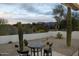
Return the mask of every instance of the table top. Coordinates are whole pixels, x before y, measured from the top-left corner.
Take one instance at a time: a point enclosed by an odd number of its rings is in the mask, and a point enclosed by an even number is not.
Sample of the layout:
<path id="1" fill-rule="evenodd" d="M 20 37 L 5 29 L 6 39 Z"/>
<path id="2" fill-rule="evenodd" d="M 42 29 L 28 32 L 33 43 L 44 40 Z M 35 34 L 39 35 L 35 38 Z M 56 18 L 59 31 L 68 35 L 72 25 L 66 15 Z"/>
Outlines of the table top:
<path id="1" fill-rule="evenodd" d="M 43 48 L 44 45 L 41 43 L 32 43 L 34 44 L 29 44 L 28 47 L 33 48 Z"/>

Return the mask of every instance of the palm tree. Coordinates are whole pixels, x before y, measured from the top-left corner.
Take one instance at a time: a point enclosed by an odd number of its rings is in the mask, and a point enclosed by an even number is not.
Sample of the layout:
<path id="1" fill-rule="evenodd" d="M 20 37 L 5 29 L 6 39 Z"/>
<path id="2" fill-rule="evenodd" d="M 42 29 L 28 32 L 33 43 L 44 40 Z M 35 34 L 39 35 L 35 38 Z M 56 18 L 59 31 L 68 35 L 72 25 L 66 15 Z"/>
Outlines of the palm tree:
<path id="1" fill-rule="evenodd" d="M 60 23 L 63 18 L 64 14 L 64 9 L 63 5 L 56 5 L 56 6 L 53 10 L 53 14 L 55 15 L 54 18 L 55 18 L 57 22 L 57 26 L 56 27 L 58 31 L 60 27 Z"/>

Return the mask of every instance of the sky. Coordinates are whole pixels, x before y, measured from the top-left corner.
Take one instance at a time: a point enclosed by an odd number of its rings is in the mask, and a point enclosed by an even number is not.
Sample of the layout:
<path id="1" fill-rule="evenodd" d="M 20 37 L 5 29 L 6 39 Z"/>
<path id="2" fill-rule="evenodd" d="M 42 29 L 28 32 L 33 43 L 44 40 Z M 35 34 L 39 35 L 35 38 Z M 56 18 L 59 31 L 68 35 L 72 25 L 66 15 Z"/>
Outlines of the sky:
<path id="1" fill-rule="evenodd" d="M 9 24 L 14 24 L 18 22 L 26 23 L 39 22 L 55 22 L 57 21 L 53 18 L 52 11 L 57 4 L 55 3 L 1 3 L 0 6 L 0 18 L 4 18 L 7 19 Z"/>

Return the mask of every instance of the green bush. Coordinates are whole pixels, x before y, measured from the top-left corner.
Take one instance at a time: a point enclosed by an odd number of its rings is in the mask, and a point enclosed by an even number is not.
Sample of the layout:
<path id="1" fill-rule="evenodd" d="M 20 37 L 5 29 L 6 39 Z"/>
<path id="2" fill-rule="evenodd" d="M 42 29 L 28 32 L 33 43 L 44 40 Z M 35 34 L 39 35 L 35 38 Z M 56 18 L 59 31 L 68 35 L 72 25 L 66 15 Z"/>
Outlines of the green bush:
<path id="1" fill-rule="evenodd" d="M 61 33 L 59 31 L 57 34 L 57 39 L 62 39 L 63 38 Z"/>
<path id="2" fill-rule="evenodd" d="M 46 31 L 41 29 L 40 29 L 36 31 L 39 33 L 44 32 Z"/>

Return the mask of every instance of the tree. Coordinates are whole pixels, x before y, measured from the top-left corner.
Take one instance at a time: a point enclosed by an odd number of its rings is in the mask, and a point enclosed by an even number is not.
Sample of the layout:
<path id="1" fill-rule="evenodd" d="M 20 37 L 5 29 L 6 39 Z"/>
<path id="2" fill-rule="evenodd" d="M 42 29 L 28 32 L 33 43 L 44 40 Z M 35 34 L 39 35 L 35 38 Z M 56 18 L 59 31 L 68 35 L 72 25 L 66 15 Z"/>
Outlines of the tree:
<path id="1" fill-rule="evenodd" d="M 78 19 L 74 16 L 72 16 L 72 31 L 78 31 L 79 29 L 79 19 Z M 61 29 L 66 30 L 67 26 L 67 20 L 62 20 L 60 23 L 60 29 L 63 30 Z"/>
<path id="2" fill-rule="evenodd" d="M 60 23 L 60 30 L 66 30 L 67 26 L 67 20 L 62 20 Z"/>
<path id="3" fill-rule="evenodd" d="M 2 18 L 0 18 L 0 35 L 4 35 L 7 34 L 7 30 L 6 32 L 7 28 L 6 25 L 8 21 L 6 19 Z"/>
<path id="4" fill-rule="evenodd" d="M 32 33 L 32 25 L 30 24 L 22 24 L 23 28 L 23 30 L 24 34 L 28 33 Z"/>
<path id="5" fill-rule="evenodd" d="M 54 18 L 55 18 L 57 22 L 57 26 L 56 27 L 58 31 L 60 27 L 61 26 L 59 26 L 62 19 L 63 19 L 64 13 L 64 7 L 61 5 L 56 5 L 56 6 L 53 10 L 53 14 L 55 15 Z"/>
<path id="6" fill-rule="evenodd" d="M 54 18 L 55 18 L 57 22 L 56 25 L 56 29 L 59 30 L 60 26 L 60 21 L 61 23 L 60 18 L 59 16 L 55 16 Z"/>
<path id="7" fill-rule="evenodd" d="M 6 19 L 2 18 L 0 18 L 0 24 L 6 24 L 8 21 Z"/>

